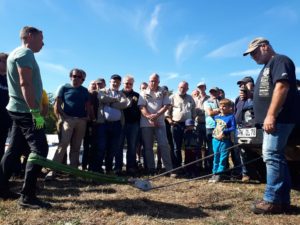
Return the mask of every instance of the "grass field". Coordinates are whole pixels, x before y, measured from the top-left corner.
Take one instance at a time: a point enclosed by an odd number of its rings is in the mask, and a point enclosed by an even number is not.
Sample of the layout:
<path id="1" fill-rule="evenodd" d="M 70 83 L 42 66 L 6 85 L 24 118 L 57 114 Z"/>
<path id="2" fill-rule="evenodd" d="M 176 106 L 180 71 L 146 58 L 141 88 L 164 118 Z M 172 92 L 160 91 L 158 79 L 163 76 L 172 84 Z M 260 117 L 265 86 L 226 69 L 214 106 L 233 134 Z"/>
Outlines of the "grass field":
<path id="1" fill-rule="evenodd" d="M 262 197 L 264 188 L 264 184 L 245 184 L 237 182 L 226 182 L 214 184 L 207 183 L 207 180 L 201 180 L 184 183 L 151 191 L 145 192 L 129 185 L 103 184 L 96 184 L 68 177 L 61 177 L 60 179 L 46 183 L 42 180 L 39 181 L 40 190 L 39 197 L 52 203 L 53 207 L 51 210 L 33 210 L 23 209 L 18 206 L 17 201 L 0 201 L 0 224 L 31 225 L 41 224 L 42 225 L 52 224 L 57 225 L 69 225 L 116 224 L 132 224 L 136 225 L 143 224 L 207 224 L 216 225 L 239 224 L 259 224 L 266 225 L 270 224 L 275 225 L 277 224 L 294 225 L 300 224 L 300 192 L 292 190 L 292 208 L 289 214 L 266 216 L 252 214 L 249 208 L 252 202 Z M 183 180 L 174 178 L 162 177 L 157 179 L 153 180 L 152 185 L 156 186 L 164 185 Z M 22 181 L 17 179 L 12 182 L 12 189 L 16 191 L 20 189 Z"/>

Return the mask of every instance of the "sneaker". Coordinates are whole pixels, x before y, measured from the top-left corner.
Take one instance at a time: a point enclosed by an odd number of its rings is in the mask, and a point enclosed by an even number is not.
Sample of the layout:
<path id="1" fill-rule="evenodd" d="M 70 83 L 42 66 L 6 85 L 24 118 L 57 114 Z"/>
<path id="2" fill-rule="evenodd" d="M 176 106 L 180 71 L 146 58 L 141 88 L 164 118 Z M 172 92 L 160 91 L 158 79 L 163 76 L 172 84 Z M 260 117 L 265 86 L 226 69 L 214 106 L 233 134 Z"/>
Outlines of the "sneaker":
<path id="1" fill-rule="evenodd" d="M 281 204 L 278 204 L 267 202 L 263 200 L 261 201 L 255 202 L 251 207 L 251 211 L 255 214 L 280 214 L 284 212 L 284 209 Z"/>
<path id="2" fill-rule="evenodd" d="M 208 181 L 208 183 L 215 183 L 215 179 L 216 175 L 212 175 L 212 176 Z"/>
<path id="3" fill-rule="evenodd" d="M 224 178 L 220 175 L 215 175 L 214 183 L 221 182 L 223 179 Z"/>
<path id="4" fill-rule="evenodd" d="M 20 196 L 20 194 L 13 192 L 9 190 L 0 190 L 0 199 L 5 200 L 14 200 L 19 198 Z"/>
<path id="5" fill-rule="evenodd" d="M 213 175 L 211 179 L 210 178 L 208 182 L 211 183 L 215 183 L 223 181 L 222 180 L 222 179 L 221 175 Z"/>
<path id="6" fill-rule="evenodd" d="M 46 202 L 43 201 L 34 196 L 35 197 L 31 197 L 22 195 L 19 199 L 19 205 L 24 208 L 37 209 L 48 209 L 52 208 L 52 205 L 50 203 Z"/>
<path id="7" fill-rule="evenodd" d="M 246 183 L 250 182 L 250 177 L 246 175 L 244 175 L 243 174 L 242 179 L 241 181 L 244 183 Z"/>
<path id="8" fill-rule="evenodd" d="M 54 179 L 56 175 L 54 171 L 52 171 L 48 172 L 48 173 L 45 177 L 45 181 L 49 181 L 54 180 Z"/>
<path id="9" fill-rule="evenodd" d="M 171 173 L 168 175 L 172 178 L 177 178 L 179 176 L 177 174 L 172 172 L 173 173 Z"/>

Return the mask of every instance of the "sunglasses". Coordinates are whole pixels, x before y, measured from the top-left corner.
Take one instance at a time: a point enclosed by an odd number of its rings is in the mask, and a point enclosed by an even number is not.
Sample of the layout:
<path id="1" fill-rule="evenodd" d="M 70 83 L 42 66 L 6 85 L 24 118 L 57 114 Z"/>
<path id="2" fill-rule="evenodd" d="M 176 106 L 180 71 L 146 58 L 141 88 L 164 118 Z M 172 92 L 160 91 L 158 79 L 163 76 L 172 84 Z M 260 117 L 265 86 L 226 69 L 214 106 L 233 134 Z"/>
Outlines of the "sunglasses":
<path id="1" fill-rule="evenodd" d="M 126 85 L 133 85 L 133 83 L 125 82 L 127 83 L 123 83 Z"/>
<path id="2" fill-rule="evenodd" d="M 250 52 L 250 56 L 252 56 L 252 57 L 256 55 L 260 50 L 260 47 L 264 45 L 262 44 L 258 45 L 258 46 L 254 51 Z"/>
<path id="3" fill-rule="evenodd" d="M 80 79 L 84 81 L 84 78 L 82 76 L 78 75 L 72 75 L 71 77 L 75 79 L 77 78 Z"/>

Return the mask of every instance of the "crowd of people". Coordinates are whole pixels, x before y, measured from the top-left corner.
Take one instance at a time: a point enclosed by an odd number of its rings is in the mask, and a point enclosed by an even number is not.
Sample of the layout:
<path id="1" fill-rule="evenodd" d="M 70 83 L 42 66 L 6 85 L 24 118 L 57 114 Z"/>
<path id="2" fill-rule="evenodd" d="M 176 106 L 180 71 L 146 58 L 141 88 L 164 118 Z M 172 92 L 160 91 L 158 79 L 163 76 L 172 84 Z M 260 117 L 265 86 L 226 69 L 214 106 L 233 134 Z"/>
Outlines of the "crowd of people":
<path id="1" fill-rule="evenodd" d="M 58 88 L 53 111 L 57 117 L 57 128 L 59 143 L 52 160 L 65 164 L 67 157 L 72 167 L 117 176 L 140 176 L 142 167 L 143 173 L 152 176 L 165 171 L 170 171 L 170 176 L 191 178 L 198 177 L 204 173 L 212 175 L 208 182 L 216 183 L 226 179 L 230 154 L 234 167 L 232 175 L 246 183 L 251 179 L 251 169 L 246 165 L 247 151 L 240 147 L 230 148 L 237 143 L 236 130 L 244 121 L 244 113 L 246 109 L 254 107 L 256 121 L 264 127 L 263 154 L 267 170 L 267 182 L 264 200 L 254 204 L 252 210 L 256 213 L 283 213 L 290 204 L 290 182 L 283 150 L 289 135 L 295 123 L 294 103 L 297 90 L 294 64 L 289 58 L 275 53 L 268 40 L 256 37 L 250 44 L 244 55 L 250 54 L 257 63 L 265 65 L 260 74 L 256 86 L 252 77 L 247 76 L 237 82 L 237 97 L 234 102 L 226 98 L 224 90 L 217 87 L 208 88 L 204 82 L 199 82 L 189 95 L 189 85 L 187 81 L 179 82 L 177 90 L 171 93 L 166 86 L 160 86 L 160 77 L 156 72 L 150 75 L 148 81 L 140 84 L 140 90 L 133 90 L 134 79 L 132 75 L 121 76 L 115 73 L 111 76 L 107 86 L 105 79 L 100 78 L 91 82 L 87 88 L 82 86 L 87 76 L 84 70 L 77 68 L 72 69 L 69 74 L 70 82 Z M 22 45 L 9 54 L 0 53 L 1 111 L 0 182 L 0 199 L 12 199 L 20 196 L 9 190 L 9 180 L 14 170 L 14 163 L 21 156 L 24 142 L 29 146 L 29 150 L 47 158 L 48 146 L 44 129 L 44 116 L 42 104 L 42 81 L 38 65 L 33 55 L 43 47 L 43 32 L 33 27 L 24 27 L 20 34 Z M 19 203 L 22 207 L 37 208 L 51 208 L 50 204 L 41 200 L 36 197 L 36 183 L 41 167 L 27 161 L 24 182 Z M 11 128 L 11 140 L 7 150 L 4 154 L 5 142 L 9 128 Z M 48 171 L 44 180 L 53 180 L 57 175 L 57 171 Z M 83 155 L 80 162 L 80 149 L 83 141 L 84 148 Z M 126 160 L 123 161 L 123 151 L 126 150 Z M 195 164 L 189 164 L 196 160 L 200 161 Z M 68 146 L 70 150 L 67 155 Z"/>

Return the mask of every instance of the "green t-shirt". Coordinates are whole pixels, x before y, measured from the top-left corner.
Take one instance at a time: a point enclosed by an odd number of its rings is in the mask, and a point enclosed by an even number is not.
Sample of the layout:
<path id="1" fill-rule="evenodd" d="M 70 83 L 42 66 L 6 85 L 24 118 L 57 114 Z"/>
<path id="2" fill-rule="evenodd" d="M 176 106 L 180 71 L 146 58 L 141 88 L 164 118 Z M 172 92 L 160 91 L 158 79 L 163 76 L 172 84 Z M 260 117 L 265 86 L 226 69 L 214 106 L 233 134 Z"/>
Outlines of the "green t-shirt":
<path id="1" fill-rule="evenodd" d="M 9 97 L 9 102 L 6 108 L 10 111 L 15 112 L 26 113 L 30 113 L 29 108 L 25 100 L 21 91 L 20 82 L 19 76 L 17 68 L 24 68 L 26 67 L 32 69 L 32 80 L 34 88 L 34 94 L 35 98 L 36 108 L 40 108 L 39 107 L 41 100 L 43 87 L 40 72 L 39 67 L 35 59 L 33 51 L 30 49 L 22 46 L 15 49 L 9 56 L 7 60 L 7 74 Z"/>

